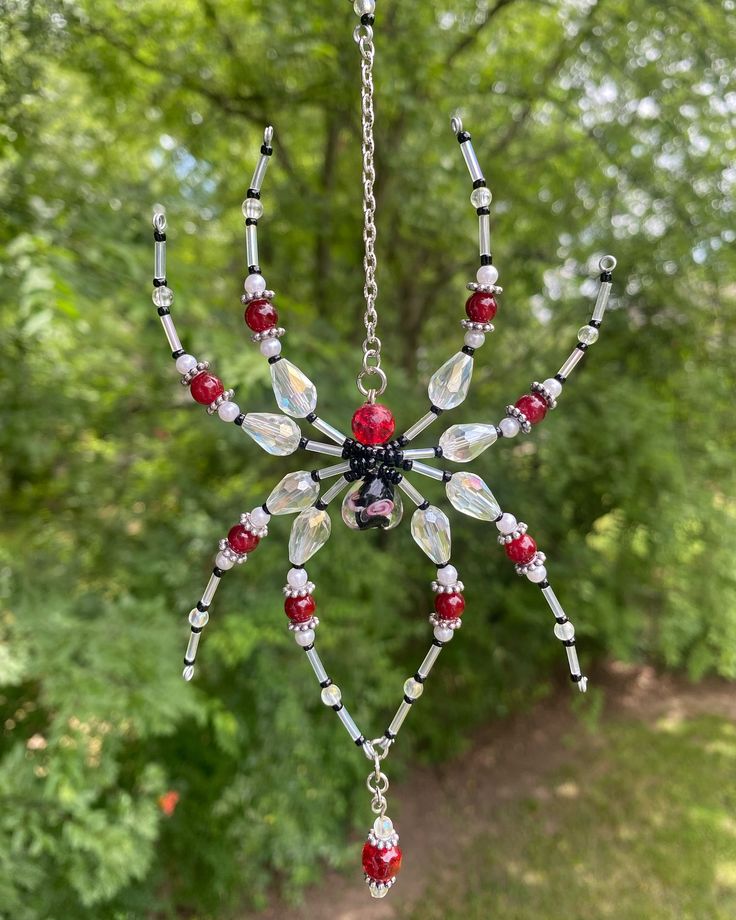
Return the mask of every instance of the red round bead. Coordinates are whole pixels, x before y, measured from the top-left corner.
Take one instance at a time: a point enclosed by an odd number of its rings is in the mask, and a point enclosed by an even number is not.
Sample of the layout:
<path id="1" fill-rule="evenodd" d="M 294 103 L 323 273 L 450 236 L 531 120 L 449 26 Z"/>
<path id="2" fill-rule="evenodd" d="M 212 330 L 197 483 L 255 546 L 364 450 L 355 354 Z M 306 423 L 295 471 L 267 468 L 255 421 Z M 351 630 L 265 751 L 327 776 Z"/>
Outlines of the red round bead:
<path id="1" fill-rule="evenodd" d="M 192 380 L 190 384 L 190 392 L 195 401 L 204 405 L 209 405 L 224 392 L 224 387 L 219 378 L 207 372 L 203 372 L 196 375 Z"/>
<path id="2" fill-rule="evenodd" d="M 542 397 L 535 394 L 527 394 L 518 399 L 515 405 L 526 417 L 531 424 L 535 424 L 542 421 L 546 415 L 547 411 L 547 403 Z"/>
<path id="3" fill-rule="evenodd" d="M 486 323 L 492 321 L 496 314 L 497 310 L 497 303 L 493 295 L 488 293 L 476 292 L 470 296 L 466 302 L 465 308 L 468 317 L 472 322 Z"/>
<path id="4" fill-rule="evenodd" d="M 462 616 L 465 606 L 465 601 L 463 595 L 459 593 L 440 593 L 435 596 L 435 609 L 440 619 L 455 619 Z"/>
<path id="5" fill-rule="evenodd" d="M 519 564 L 526 564 L 532 560 L 537 550 L 536 542 L 527 534 L 523 534 L 505 545 L 505 550 L 508 557 L 512 562 Z"/>
<path id="6" fill-rule="evenodd" d="M 292 622 L 297 623 L 303 623 L 310 619 L 316 609 L 316 605 L 314 599 L 310 594 L 302 597 L 287 597 L 284 606 L 285 612 Z"/>
<path id="7" fill-rule="evenodd" d="M 391 846 L 381 849 L 367 841 L 362 850 L 362 863 L 365 874 L 372 880 L 384 882 L 395 877 L 401 869 L 402 853 L 400 846 Z"/>
<path id="8" fill-rule="evenodd" d="M 247 529 L 241 523 L 232 527 L 229 531 L 227 537 L 227 541 L 233 551 L 239 554 L 244 554 L 250 552 L 256 548 L 260 541 L 258 537 Z"/>
<path id="9" fill-rule="evenodd" d="M 352 420 L 352 431 L 357 441 L 365 445 L 378 445 L 387 442 L 392 436 L 395 430 L 395 420 L 393 414 L 385 405 L 367 403 L 359 408 L 354 414 Z"/>
<path id="10" fill-rule="evenodd" d="M 275 326 L 278 322 L 278 312 L 271 302 L 265 299 L 255 299 L 250 302 L 246 308 L 244 315 L 245 321 L 248 327 L 255 332 L 262 332 Z"/>

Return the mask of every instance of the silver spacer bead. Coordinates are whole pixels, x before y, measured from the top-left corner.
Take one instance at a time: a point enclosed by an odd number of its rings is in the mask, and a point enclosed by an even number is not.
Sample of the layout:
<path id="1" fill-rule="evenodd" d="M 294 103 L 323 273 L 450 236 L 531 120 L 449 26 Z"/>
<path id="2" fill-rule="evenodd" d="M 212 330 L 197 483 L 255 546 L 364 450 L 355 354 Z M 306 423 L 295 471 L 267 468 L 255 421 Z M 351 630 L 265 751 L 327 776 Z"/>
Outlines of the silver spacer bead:
<path id="1" fill-rule="evenodd" d="M 384 849 L 399 845 L 399 835 L 395 832 L 388 838 L 378 838 L 372 829 L 368 834 L 367 841 L 379 849 Z"/>
<path id="2" fill-rule="evenodd" d="M 541 396 L 545 401 L 550 410 L 556 408 L 557 404 L 555 397 L 553 397 L 549 390 L 540 383 L 536 381 L 531 384 L 531 391 Z"/>
<path id="3" fill-rule="evenodd" d="M 464 583 L 458 580 L 455 584 L 444 585 L 436 581 L 432 581 L 431 586 L 431 590 L 435 593 L 439 594 L 446 593 L 450 594 L 457 593 L 462 593 L 464 589 Z"/>
<path id="4" fill-rule="evenodd" d="M 180 381 L 183 386 L 189 386 L 194 377 L 203 372 L 209 369 L 210 365 L 206 360 L 202 362 L 198 362 L 197 365 L 184 375 L 182 376 Z"/>
<path id="5" fill-rule="evenodd" d="M 521 429 L 524 433 L 529 434 L 532 427 L 525 414 L 515 406 L 511 405 L 508 405 L 505 411 L 507 416 L 516 418 L 519 421 Z"/>
<path id="6" fill-rule="evenodd" d="M 289 623 L 288 627 L 289 631 L 296 632 L 301 632 L 317 628 L 320 622 L 319 618 L 313 615 L 310 619 L 302 623 Z"/>
<path id="7" fill-rule="evenodd" d="M 282 590 L 284 595 L 291 598 L 298 597 L 304 597 L 313 594 L 316 589 L 316 587 L 314 583 L 310 581 L 303 587 L 296 588 L 288 584 L 285 585 Z"/>
<path id="8" fill-rule="evenodd" d="M 436 612 L 431 612 L 428 619 L 430 624 L 434 627 L 440 626 L 456 630 L 462 627 L 462 622 L 461 618 L 448 619 L 444 619 L 437 616 Z"/>
<path id="9" fill-rule="evenodd" d="M 206 410 L 209 415 L 212 415 L 216 413 L 218 408 L 223 402 L 231 400 L 234 395 L 234 390 L 230 389 L 225 391 L 219 396 L 208 406 Z"/>
<path id="10" fill-rule="evenodd" d="M 523 522 L 518 522 L 516 528 L 512 533 L 504 535 L 499 534 L 497 538 L 499 544 L 504 545 L 509 543 L 526 533 L 528 529 L 528 525 Z"/>
<path id="11" fill-rule="evenodd" d="M 531 562 L 524 564 L 515 564 L 515 570 L 518 575 L 523 576 L 527 575 L 530 571 L 543 565 L 546 560 L 546 556 L 544 553 L 537 551 Z"/>
<path id="12" fill-rule="evenodd" d="M 265 538 L 268 534 L 268 528 L 265 524 L 261 529 L 254 526 L 248 513 L 243 513 L 240 517 L 239 523 L 244 526 L 246 530 L 252 533 L 260 539 Z"/>
<path id="13" fill-rule="evenodd" d="M 473 292 L 499 294 L 503 292 L 503 287 L 496 285 L 489 285 L 481 284 L 472 280 L 465 285 L 467 289 Z"/>
<path id="14" fill-rule="evenodd" d="M 272 338 L 282 338 L 286 333 L 286 329 L 282 327 L 272 327 L 261 332 L 255 333 L 251 336 L 251 342 L 258 343 L 264 340 Z"/>
<path id="15" fill-rule="evenodd" d="M 475 322 L 468 319 L 462 319 L 460 322 L 461 326 L 467 331 L 481 332 L 486 334 L 494 332 L 495 328 L 492 323 L 485 323 Z"/>
<path id="16" fill-rule="evenodd" d="M 238 566 L 246 562 L 247 558 L 247 554 L 239 554 L 234 551 L 226 539 L 221 539 L 218 544 L 219 551 Z"/>
<path id="17" fill-rule="evenodd" d="M 241 303 L 245 305 L 249 303 L 253 300 L 266 299 L 264 300 L 272 301 L 276 295 L 274 291 L 269 290 L 265 290 L 259 294 L 251 294 L 245 293 L 241 295 Z"/>

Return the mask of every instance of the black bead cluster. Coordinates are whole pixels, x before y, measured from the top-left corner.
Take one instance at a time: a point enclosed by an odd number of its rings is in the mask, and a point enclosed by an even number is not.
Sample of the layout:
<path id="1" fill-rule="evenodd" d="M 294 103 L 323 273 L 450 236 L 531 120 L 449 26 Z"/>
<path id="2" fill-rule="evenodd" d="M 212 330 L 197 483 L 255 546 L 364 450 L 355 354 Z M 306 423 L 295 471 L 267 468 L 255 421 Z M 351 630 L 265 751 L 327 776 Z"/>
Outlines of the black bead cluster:
<path id="1" fill-rule="evenodd" d="M 342 457 L 349 461 L 355 479 L 371 476 L 380 477 L 385 481 L 397 484 L 402 478 L 401 470 L 410 470 L 413 462 L 404 458 L 403 452 L 396 441 L 380 446 L 363 445 L 352 439 L 346 439 L 343 448 Z"/>

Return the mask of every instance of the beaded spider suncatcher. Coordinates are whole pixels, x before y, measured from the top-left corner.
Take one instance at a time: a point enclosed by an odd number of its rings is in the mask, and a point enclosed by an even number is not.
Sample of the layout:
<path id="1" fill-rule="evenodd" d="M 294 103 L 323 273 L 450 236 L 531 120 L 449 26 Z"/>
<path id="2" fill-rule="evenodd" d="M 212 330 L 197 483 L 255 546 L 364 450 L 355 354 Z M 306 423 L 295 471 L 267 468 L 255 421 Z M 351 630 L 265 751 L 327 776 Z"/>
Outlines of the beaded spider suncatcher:
<path id="1" fill-rule="evenodd" d="M 421 697 L 426 680 L 441 651 L 460 627 L 465 606 L 462 583 L 451 559 L 451 526 L 444 511 L 428 502 L 409 479 L 414 473 L 444 482 L 449 503 L 461 513 L 496 525 L 498 540 L 517 572 L 539 587 L 555 618 L 554 633 L 565 649 L 572 679 L 583 693 L 588 679 L 581 673 L 575 646 L 575 632 L 548 580 L 544 557 L 522 522 L 503 510 L 484 480 L 470 471 L 450 471 L 422 462 L 429 459 L 468 464 L 499 439 L 529 433 L 555 406 L 566 379 L 597 339 L 610 294 L 616 260 L 610 255 L 600 259 L 600 286 L 590 322 L 578 331 L 578 343 L 559 371 L 508 407 L 499 424 L 475 422 L 455 424 L 446 429 L 433 447 L 411 447 L 412 443 L 445 412 L 462 404 L 469 390 L 476 352 L 492 331 L 500 289 L 490 250 L 490 195 L 468 133 L 456 116 L 451 123 L 472 181 L 471 202 L 479 218 L 480 266 L 465 304 L 464 345 L 432 375 L 428 385 L 429 411 L 398 437 L 391 409 L 375 401 L 387 387 L 377 338 L 373 118 L 373 14 L 376 0 L 355 0 L 355 12 L 362 18 L 354 33 L 361 54 L 366 330 L 358 387 L 366 402 L 353 414 L 350 438 L 317 415 L 317 389 L 302 371 L 281 354 L 284 330 L 258 263 L 257 226 L 263 213 L 260 191 L 272 153 L 273 129 L 266 128 L 261 154 L 243 205 L 248 273 L 244 285 L 245 320 L 254 342 L 269 363 L 273 390 L 280 413 L 243 413 L 209 365 L 184 351 L 169 311 L 174 298 L 166 279 L 166 216 L 158 209 L 153 216 L 155 257 L 153 297 L 182 383 L 209 414 L 239 426 L 270 455 L 285 456 L 299 451 L 327 455 L 337 461 L 326 467 L 289 473 L 275 486 L 262 505 L 243 515 L 219 544 L 212 573 L 200 600 L 189 614 L 190 634 L 184 661 L 184 679 L 192 680 L 197 650 L 213 598 L 226 571 L 243 564 L 267 534 L 271 515 L 296 514 L 288 543 L 290 567 L 283 592 L 288 627 L 314 670 L 324 704 L 334 710 L 352 740 L 373 765 L 367 781 L 376 817 L 362 851 L 364 877 L 372 897 L 384 897 L 395 882 L 403 858 L 398 836 L 386 812 L 388 781 L 382 766 L 412 705 Z M 390 529 L 401 523 L 404 496 L 415 508 L 411 516 L 411 536 L 438 569 L 430 587 L 436 596 L 429 620 L 433 642 L 416 672 L 404 684 L 402 701 L 382 737 L 369 739 L 361 732 L 343 702 L 340 688 L 331 681 L 316 649 L 315 587 L 304 566 L 329 539 L 332 527 L 328 506 L 346 489 L 339 515 L 350 530 Z M 305 438 L 295 419 L 304 419 L 327 440 Z M 375 378 L 375 386 L 367 387 L 365 378 Z M 335 480 L 323 493 L 322 483 Z"/>

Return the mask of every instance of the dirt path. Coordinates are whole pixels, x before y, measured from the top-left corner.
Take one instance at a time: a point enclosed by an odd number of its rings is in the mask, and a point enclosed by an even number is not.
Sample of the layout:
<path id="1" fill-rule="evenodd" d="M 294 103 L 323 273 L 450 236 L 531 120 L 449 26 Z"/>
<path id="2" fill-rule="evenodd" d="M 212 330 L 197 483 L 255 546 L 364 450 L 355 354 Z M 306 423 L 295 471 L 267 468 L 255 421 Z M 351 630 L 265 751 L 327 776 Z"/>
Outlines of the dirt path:
<path id="1" fill-rule="evenodd" d="M 492 825 L 496 811 L 503 803 L 534 794 L 544 796 L 544 778 L 576 755 L 563 741 L 577 726 L 569 705 L 568 686 L 530 712 L 488 727 L 479 733 L 472 751 L 435 769 L 418 769 L 409 783 L 392 788 L 392 814 L 396 819 L 405 853 L 410 855 L 402 869 L 400 883 L 386 900 L 371 901 L 359 875 L 328 874 L 320 885 L 305 892 L 303 905 L 296 909 L 277 904 L 261 914 L 242 914 L 242 920 L 398 920 L 421 899 L 427 881 L 452 872 L 465 847 Z M 713 680 L 694 686 L 681 679 L 657 674 L 652 668 L 632 668 L 613 663 L 595 677 L 595 683 L 606 691 L 605 719 L 624 717 L 654 722 L 660 718 L 679 719 L 706 713 L 720 715 L 736 721 L 736 690 L 726 682 Z"/>

